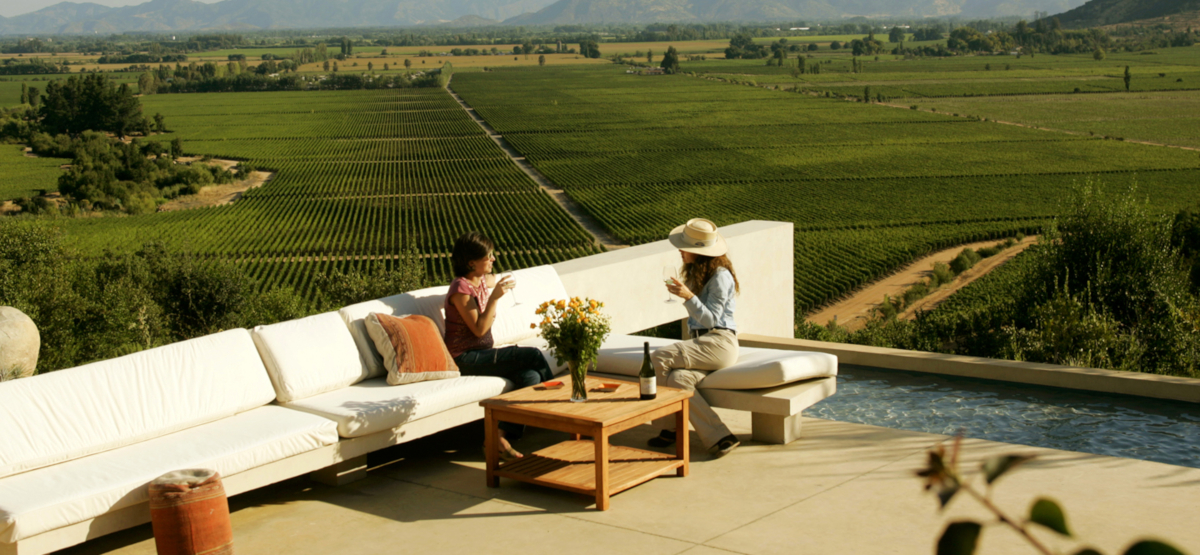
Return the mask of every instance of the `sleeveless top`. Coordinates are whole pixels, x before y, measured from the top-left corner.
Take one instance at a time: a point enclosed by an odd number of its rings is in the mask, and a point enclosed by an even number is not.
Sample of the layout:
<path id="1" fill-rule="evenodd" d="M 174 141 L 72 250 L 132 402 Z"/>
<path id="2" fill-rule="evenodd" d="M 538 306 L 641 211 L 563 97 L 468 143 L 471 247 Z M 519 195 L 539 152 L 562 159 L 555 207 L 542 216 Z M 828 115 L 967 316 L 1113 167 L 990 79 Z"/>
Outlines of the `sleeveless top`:
<path id="1" fill-rule="evenodd" d="M 479 287 L 474 286 L 465 278 L 460 277 L 452 281 L 444 301 L 445 323 L 445 333 L 444 340 L 447 348 L 452 358 L 456 358 L 468 351 L 488 349 L 492 348 L 494 344 L 492 333 L 490 329 L 481 337 L 477 337 L 466 324 L 458 309 L 451 302 L 451 296 L 457 294 L 464 294 L 474 299 L 481 316 L 487 305 L 490 293 L 486 284 L 486 279 L 481 279 Z"/>

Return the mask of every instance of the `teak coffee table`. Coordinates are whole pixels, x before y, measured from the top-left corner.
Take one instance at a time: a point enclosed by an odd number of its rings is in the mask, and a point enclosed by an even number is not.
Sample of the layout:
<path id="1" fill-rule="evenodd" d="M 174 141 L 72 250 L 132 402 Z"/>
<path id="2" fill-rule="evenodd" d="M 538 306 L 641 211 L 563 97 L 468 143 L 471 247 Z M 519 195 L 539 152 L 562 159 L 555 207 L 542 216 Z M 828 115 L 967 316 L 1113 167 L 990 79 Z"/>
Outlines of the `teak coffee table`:
<path id="1" fill-rule="evenodd" d="M 511 392 L 480 402 L 485 409 L 487 480 L 488 487 L 498 487 L 502 477 L 594 496 L 598 510 L 608 510 L 610 496 L 650 480 L 670 470 L 683 477 L 688 475 L 688 405 L 692 392 L 659 386 L 656 400 L 641 401 L 638 383 L 587 378 L 588 401 L 576 403 L 569 400 L 571 388 L 570 376 L 563 376 L 565 386 L 559 389 L 547 389 L 537 386 Z M 574 438 L 501 465 L 498 454 L 499 421 L 510 422 L 570 433 Z M 675 455 L 619 446 L 609 446 L 609 436 L 671 414 L 675 415 L 678 434 Z M 619 383 L 618 389 L 611 392 L 599 392 L 605 383 Z M 591 440 L 582 440 L 580 436 L 591 436 Z"/>

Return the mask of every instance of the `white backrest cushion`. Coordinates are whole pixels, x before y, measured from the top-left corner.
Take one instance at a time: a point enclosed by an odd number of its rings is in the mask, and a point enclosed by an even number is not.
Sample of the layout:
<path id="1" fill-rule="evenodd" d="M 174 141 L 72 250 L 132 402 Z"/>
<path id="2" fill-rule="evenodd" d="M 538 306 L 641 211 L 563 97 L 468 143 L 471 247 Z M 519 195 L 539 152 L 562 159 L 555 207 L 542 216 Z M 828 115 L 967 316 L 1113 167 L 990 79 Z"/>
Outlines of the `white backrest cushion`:
<path id="1" fill-rule="evenodd" d="M 349 331 L 363 359 L 370 377 L 382 376 L 386 374 L 382 359 L 366 329 L 364 320 L 370 313 L 379 313 L 397 316 L 420 314 L 431 318 L 444 336 L 445 324 L 443 309 L 448 286 L 438 286 L 348 306 L 339 310 L 338 314 Z"/>
<path id="2" fill-rule="evenodd" d="M 136 443 L 234 415 L 270 403 L 276 396 L 248 330 L 236 329 L 73 368 L 0 383 L 0 478 Z"/>
<path id="3" fill-rule="evenodd" d="M 369 377 L 369 372 L 351 334 L 339 314 L 330 312 L 295 320 L 253 328 L 253 338 L 280 403 L 286 403 L 349 386 Z"/>
<path id="4" fill-rule="evenodd" d="M 534 313 L 541 303 L 552 299 L 563 300 L 568 298 L 565 288 L 553 267 L 548 265 L 514 271 L 513 275 L 518 286 L 506 294 L 499 302 L 496 319 L 492 327 L 492 334 L 495 346 L 513 344 L 539 335 L 539 329 L 531 328 L 531 324 L 537 324 L 542 318 Z M 520 302 L 514 306 L 515 301 Z"/>

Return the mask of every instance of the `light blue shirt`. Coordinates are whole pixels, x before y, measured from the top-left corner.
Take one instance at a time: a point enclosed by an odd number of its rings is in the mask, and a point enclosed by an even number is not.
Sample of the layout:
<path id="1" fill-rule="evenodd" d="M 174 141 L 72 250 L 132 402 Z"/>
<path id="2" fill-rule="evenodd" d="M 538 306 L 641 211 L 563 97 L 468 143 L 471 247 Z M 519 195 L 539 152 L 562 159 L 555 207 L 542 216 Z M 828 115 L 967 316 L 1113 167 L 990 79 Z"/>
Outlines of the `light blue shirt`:
<path id="1" fill-rule="evenodd" d="M 734 315 L 736 305 L 736 290 L 734 278 L 730 272 L 724 268 L 718 268 L 700 292 L 683 304 L 689 313 L 688 323 L 689 329 L 693 330 L 720 327 L 737 330 Z"/>

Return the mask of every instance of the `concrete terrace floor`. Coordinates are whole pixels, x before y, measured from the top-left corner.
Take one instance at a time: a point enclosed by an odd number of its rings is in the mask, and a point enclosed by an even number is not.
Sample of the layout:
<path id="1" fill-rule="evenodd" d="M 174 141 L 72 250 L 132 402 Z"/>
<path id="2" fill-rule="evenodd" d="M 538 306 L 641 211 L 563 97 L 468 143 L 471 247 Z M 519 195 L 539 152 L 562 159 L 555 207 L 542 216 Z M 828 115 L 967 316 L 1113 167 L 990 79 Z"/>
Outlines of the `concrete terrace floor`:
<path id="1" fill-rule="evenodd" d="M 543 554 L 795 554 L 800 553 L 931 554 L 946 521 L 989 517 L 976 501 L 960 495 L 943 514 L 913 472 L 925 464 L 926 451 L 951 437 L 806 418 L 803 438 L 787 446 L 747 443 L 727 457 L 715 459 L 695 448 L 689 478 L 662 477 L 615 496 L 608 512 L 597 512 L 590 498 L 502 479 L 498 490 L 484 487 L 481 424 L 467 425 L 373 454 L 369 478 L 337 489 L 297 478 L 230 499 L 236 552 L 242 555 L 285 553 L 291 555 L 431 553 Z M 977 468 L 982 459 L 1006 452 L 1037 453 L 1039 458 L 999 480 L 994 493 L 998 505 L 1015 516 L 1024 515 L 1037 495 L 1059 500 L 1077 537 L 1106 553 L 1121 553 L 1134 539 L 1157 536 L 1193 553 L 1200 553 L 1200 469 L 969 439 L 964 441 L 965 468 Z M 59 552 L 75 555 L 105 553 L 127 555 L 156 553 L 149 524 Z M 998 525 L 984 529 L 979 554 L 1034 554 L 1016 534 Z M 526 452 L 564 440 L 565 434 L 534 429 L 516 446 Z M 617 436 L 614 443 L 641 447 L 656 431 L 644 426 Z M 738 435 L 749 438 L 749 414 L 717 409 Z M 1072 553 L 1079 544 L 1042 530 L 1037 534 L 1055 547 Z"/>

